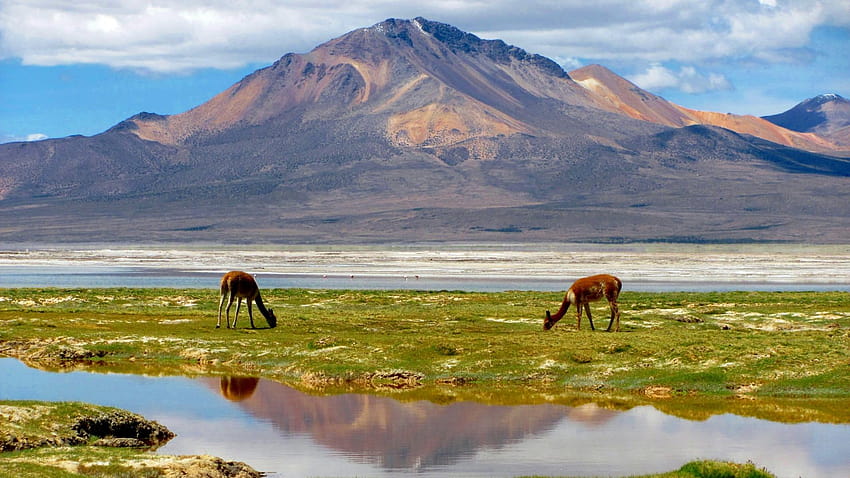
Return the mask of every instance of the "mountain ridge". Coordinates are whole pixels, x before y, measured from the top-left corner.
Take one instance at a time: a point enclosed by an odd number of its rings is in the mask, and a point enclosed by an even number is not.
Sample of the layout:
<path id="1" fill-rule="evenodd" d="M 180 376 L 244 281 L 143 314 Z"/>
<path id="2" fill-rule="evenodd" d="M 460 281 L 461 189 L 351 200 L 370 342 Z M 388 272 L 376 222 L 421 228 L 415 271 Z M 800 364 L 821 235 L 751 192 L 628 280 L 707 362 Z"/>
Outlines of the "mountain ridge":
<path id="1" fill-rule="evenodd" d="M 696 114 L 641 89 L 600 66 L 567 73 L 553 61 L 497 40 L 484 40 L 449 25 L 418 18 L 411 20 L 390 19 L 330 40 L 303 54 L 288 53 L 267 67 L 255 71 L 201 105 L 176 115 L 136 114 L 99 135 L 0 146 L 0 240 L 85 241 L 342 242 L 474 240 L 479 241 L 840 241 L 849 222 L 848 211 L 850 160 L 801 149 L 695 121 Z"/>
<path id="2" fill-rule="evenodd" d="M 699 124 L 717 126 L 777 143 L 809 151 L 833 154 L 848 155 L 844 148 L 827 137 L 818 136 L 814 131 L 789 129 L 781 124 L 770 121 L 769 117 L 759 118 L 752 115 L 739 115 L 696 110 L 678 105 L 644 90 L 600 65 L 590 65 L 570 72 L 571 76 L 582 85 L 606 100 L 605 108 L 613 112 L 619 112 L 634 118 L 674 127 L 681 127 Z"/>

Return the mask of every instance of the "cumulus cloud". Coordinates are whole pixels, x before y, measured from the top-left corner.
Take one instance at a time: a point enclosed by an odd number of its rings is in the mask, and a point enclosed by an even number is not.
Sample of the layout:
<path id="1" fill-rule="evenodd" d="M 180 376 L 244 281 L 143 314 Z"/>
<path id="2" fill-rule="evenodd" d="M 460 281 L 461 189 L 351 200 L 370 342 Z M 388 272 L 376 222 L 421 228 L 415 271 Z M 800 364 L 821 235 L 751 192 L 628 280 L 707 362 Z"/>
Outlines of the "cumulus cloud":
<path id="1" fill-rule="evenodd" d="M 732 89 L 732 85 L 724 75 L 717 73 L 701 74 L 692 66 L 683 66 L 675 71 L 659 64 L 653 64 L 645 71 L 628 79 L 644 89 L 655 91 L 667 89 L 677 89 L 687 93 L 703 93 L 711 91 L 726 90 Z"/>
<path id="2" fill-rule="evenodd" d="M 513 0 L 440 0 L 400 4 L 387 0 L 295 0 L 284 2 L 272 0 L 88 0 L 84 2 L 63 2 L 55 0 L 4 0 L 0 5 L 0 57 L 18 57 L 26 64 L 43 65 L 93 63 L 158 72 L 190 71 L 201 68 L 231 68 L 259 62 L 270 62 L 288 52 L 302 52 L 360 26 L 368 26 L 389 17 L 411 18 L 421 16 L 448 23 L 486 38 L 499 38 L 532 52 L 558 59 L 566 64 L 593 61 L 618 60 L 693 63 L 711 59 L 750 58 L 768 62 L 789 60 L 791 51 L 804 48 L 813 29 L 821 25 L 850 26 L 850 13 L 845 0 L 762 0 L 755 2 L 664 0 L 563 0 L 526 0 L 520 3 Z"/>
<path id="3" fill-rule="evenodd" d="M 106 0 L 93 0 L 85 2 L 59 2 L 47 0 L 7 0 L 0 7 L 0 52 L 6 57 L 20 57 L 25 64 L 48 65 L 80 63 L 103 64 L 118 68 L 129 68 L 167 73 L 205 68 L 233 68 L 256 62 L 270 61 L 290 51 L 307 50 L 331 33 L 343 31 L 350 26 L 342 23 L 346 15 L 346 7 L 321 8 L 322 2 L 308 2 L 240 1 L 148 1 L 132 0 L 117 2 Z"/>

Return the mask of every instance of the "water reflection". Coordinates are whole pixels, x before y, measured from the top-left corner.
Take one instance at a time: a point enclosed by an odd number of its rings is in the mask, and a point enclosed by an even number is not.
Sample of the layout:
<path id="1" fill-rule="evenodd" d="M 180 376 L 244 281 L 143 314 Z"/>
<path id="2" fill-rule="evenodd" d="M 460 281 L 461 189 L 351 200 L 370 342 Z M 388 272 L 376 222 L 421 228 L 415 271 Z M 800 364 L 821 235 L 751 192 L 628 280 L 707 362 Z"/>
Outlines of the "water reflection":
<path id="1" fill-rule="evenodd" d="M 202 378 L 201 382 L 213 389 L 217 386 L 225 397 L 232 401 L 234 380 L 251 391 L 239 398 L 239 406 L 256 418 L 269 423 L 285 435 L 307 435 L 313 438 L 317 443 L 363 461 L 392 469 L 425 469 L 453 464 L 462 458 L 472 456 L 479 449 L 499 449 L 530 436 L 548 432 L 564 419 L 591 424 L 609 421 L 617 412 L 591 406 L 572 408 L 556 405 L 496 406 L 467 402 L 440 405 L 426 401 L 401 402 L 391 398 L 361 394 L 349 394 L 320 397 L 312 396 L 277 383 L 263 380 L 224 378 L 220 379 Z"/>
<path id="2" fill-rule="evenodd" d="M 511 406 L 498 406 L 469 402 L 442 404 L 419 400 L 400 401 L 388 397 L 360 394 L 316 396 L 271 381 L 242 377 L 163 377 L 79 372 L 51 373 L 28 368 L 16 360 L 0 359 L 0 399 L 76 400 L 128 409 L 164 424 L 178 435 L 157 453 L 172 454 L 208 454 L 248 463 L 272 476 L 510 476 L 529 475 L 572 476 L 624 476 L 670 471 L 693 459 L 708 458 L 743 462 L 751 460 L 784 478 L 850 476 L 850 425 L 815 423 L 786 424 L 728 414 L 714 415 L 699 421 L 678 418 L 644 405 L 620 412 L 591 404 L 575 407 L 554 404 Z"/>
<path id="3" fill-rule="evenodd" d="M 459 402 L 442 405 L 426 401 L 399 401 L 392 398 L 360 394 L 348 394 L 316 397 L 274 382 L 259 380 L 253 393 L 237 405 L 260 422 L 271 426 L 280 437 L 307 437 L 316 445 L 349 461 L 377 466 L 356 472 L 342 466 L 346 475 L 402 474 L 468 476 L 514 476 L 524 474 L 565 475 L 573 476 L 624 475 L 670 471 L 693 459 L 707 458 L 745 462 L 751 459 L 780 476 L 850 476 L 850 442 L 850 426 L 809 423 L 792 425 L 722 414 L 703 421 L 684 420 L 661 413 L 650 407 L 639 407 L 623 412 L 588 404 L 576 407 L 551 404 L 510 406 L 487 405 L 473 402 Z M 280 471 L 285 457 L 270 450 L 266 469 Z M 212 390 L 225 381 L 204 377 L 198 380 Z M 316 465 L 318 470 L 332 475 L 330 462 Z"/>
<path id="4" fill-rule="evenodd" d="M 237 402 L 250 398 L 254 393 L 259 382 L 259 378 L 253 377 L 221 377 L 219 386 L 221 395 L 230 401 Z"/>

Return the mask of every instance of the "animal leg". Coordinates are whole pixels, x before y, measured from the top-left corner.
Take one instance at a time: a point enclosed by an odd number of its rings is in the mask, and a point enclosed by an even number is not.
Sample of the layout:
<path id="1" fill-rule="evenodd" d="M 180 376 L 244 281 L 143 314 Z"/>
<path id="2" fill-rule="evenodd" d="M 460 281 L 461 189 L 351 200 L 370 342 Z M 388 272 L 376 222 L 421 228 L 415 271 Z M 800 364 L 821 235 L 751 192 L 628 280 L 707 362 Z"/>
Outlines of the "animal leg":
<path id="1" fill-rule="evenodd" d="M 577 314 L 577 330 L 580 330 L 580 325 L 582 317 L 582 304 L 578 303 L 576 308 Z"/>
<path id="2" fill-rule="evenodd" d="M 230 312 L 233 301 L 233 295 L 231 295 L 228 300 L 228 301 L 225 312 L 225 316 L 226 326 L 228 329 L 231 327 L 229 317 L 229 312 Z M 238 305 L 237 307 L 237 314 L 238 312 Z"/>
<path id="3" fill-rule="evenodd" d="M 253 320 L 252 311 L 252 300 L 250 299 L 246 299 L 249 317 L 250 323 L 251 328 L 254 329 L 255 328 Z"/>
<path id="4" fill-rule="evenodd" d="M 614 331 L 619 333 L 620 329 L 620 314 L 618 304 L 615 300 L 612 304 L 612 316 L 611 320 L 613 323 L 616 319 L 616 323 Z M 609 322 L 609 330 L 611 326 Z"/>
<path id="5" fill-rule="evenodd" d="M 589 302 L 584 304 L 588 320 L 590 324 L 591 330 L 595 330 L 594 324 L 593 324 L 590 306 Z"/>
<path id="6" fill-rule="evenodd" d="M 236 329 L 236 326 L 241 305 L 242 301 L 242 297 L 238 298 L 237 299 L 237 305 L 235 314 L 234 319 L 232 324 L 232 328 Z"/>
<path id="7" fill-rule="evenodd" d="M 220 328 L 221 321 L 222 315 L 222 309 L 223 309 L 226 296 L 226 294 L 221 294 L 218 312 L 218 320 L 216 326 L 216 328 Z"/>

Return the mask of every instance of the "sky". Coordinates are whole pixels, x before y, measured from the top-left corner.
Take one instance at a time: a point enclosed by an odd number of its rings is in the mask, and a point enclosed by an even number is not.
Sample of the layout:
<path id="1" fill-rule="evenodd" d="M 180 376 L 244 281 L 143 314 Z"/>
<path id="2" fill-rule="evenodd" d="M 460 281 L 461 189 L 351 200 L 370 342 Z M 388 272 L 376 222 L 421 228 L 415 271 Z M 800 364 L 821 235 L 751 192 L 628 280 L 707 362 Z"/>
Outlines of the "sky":
<path id="1" fill-rule="evenodd" d="M 269 65 L 287 53 L 304 53 L 333 38 L 390 18 L 424 18 L 446 23 L 486 39 L 496 39 L 555 60 L 567 71 L 591 64 L 601 64 L 640 86 L 677 104 L 694 109 L 760 116 L 784 112 L 799 102 L 824 93 L 836 93 L 850 99 L 850 0 L 549 0 L 421 0 L 417 2 L 375 0 L 0 0 L 0 142 L 97 134 L 141 111 L 174 115 L 201 104 L 255 70 Z"/>

